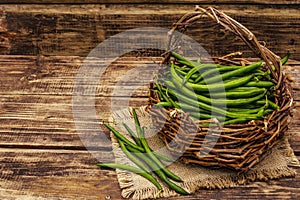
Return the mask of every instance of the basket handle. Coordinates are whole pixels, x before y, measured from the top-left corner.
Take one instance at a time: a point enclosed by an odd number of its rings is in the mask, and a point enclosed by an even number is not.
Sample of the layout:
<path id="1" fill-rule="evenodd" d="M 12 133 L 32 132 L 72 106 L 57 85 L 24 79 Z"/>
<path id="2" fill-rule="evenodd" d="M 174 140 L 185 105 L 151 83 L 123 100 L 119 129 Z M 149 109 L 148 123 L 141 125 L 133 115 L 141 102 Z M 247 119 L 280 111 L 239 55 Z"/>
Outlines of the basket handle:
<path id="1" fill-rule="evenodd" d="M 175 23 L 171 29 L 168 34 L 168 50 L 176 49 L 178 45 L 180 38 L 176 38 L 174 32 L 178 31 L 182 33 L 186 31 L 187 27 L 201 19 L 205 16 L 207 16 L 217 23 L 223 26 L 227 30 L 233 33 L 241 38 L 245 43 L 256 55 L 264 60 L 268 68 L 271 72 L 273 77 L 277 84 L 275 87 L 277 89 L 281 85 L 283 78 L 283 69 L 281 61 L 281 58 L 264 46 L 260 44 L 255 36 L 251 31 L 241 24 L 235 20 L 224 13 L 212 7 L 205 8 L 199 7 L 201 6 L 196 6 L 195 11 L 188 13 L 184 15 Z M 274 66 L 276 70 L 273 70 L 272 65 Z"/>

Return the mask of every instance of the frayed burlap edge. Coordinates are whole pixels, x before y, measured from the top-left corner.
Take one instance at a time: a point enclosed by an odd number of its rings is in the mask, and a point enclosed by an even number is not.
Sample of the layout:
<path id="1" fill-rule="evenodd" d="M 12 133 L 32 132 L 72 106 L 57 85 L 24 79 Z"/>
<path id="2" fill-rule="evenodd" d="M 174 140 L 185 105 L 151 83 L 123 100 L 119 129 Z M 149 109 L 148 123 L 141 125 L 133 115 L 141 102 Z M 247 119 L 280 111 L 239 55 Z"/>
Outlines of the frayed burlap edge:
<path id="1" fill-rule="evenodd" d="M 267 152 L 265 154 L 260 163 L 246 173 L 242 174 L 226 169 L 213 169 L 192 165 L 186 165 L 179 162 L 175 162 L 168 166 L 170 170 L 182 178 L 185 182 L 177 184 L 189 192 L 193 193 L 201 188 L 214 189 L 231 188 L 254 181 L 265 181 L 285 177 L 293 177 L 296 175 L 296 171 L 291 167 L 299 167 L 299 162 L 293 152 L 286 136 L 279 143 Z M 163 191 L 160 193 L 154 185 L 142 177 L 133 173 L 117 169 L 116 171 L 119 184 L 122 191 L 122 197 L 136 199 L 146 199 L 176 196 L 179 195 L 161 183 L 163 187 Z M 152 135 L 156 133 L 156 131 L 151 129 L 151 122 L 151 118 L 145 110 L 145 107 L 141 107 L 136 110 L 140 121 L 143 126 L 150 127 L 150 129 L 146 130 L 146 137 L 151 135 L 150 139 L 147 138 L 149 145 L 155 150 L 159 150 L 160 153 L 170 156 L 170 154 L 163 148 L 163 143 L 159 139 L 157 135 Z M 130 139 L 130 138 L 121 123 L 125 123 L 135 130 L 131 109 L 131 108 L 130 108 L 114 112 L 112 118 L 110 119 L 114 127 Z M 119 147 L 116 139 L 112 133 L 111 135 L 113 152 L 115 156 L 115 162 L 135 166 L 125 155 Z"/>

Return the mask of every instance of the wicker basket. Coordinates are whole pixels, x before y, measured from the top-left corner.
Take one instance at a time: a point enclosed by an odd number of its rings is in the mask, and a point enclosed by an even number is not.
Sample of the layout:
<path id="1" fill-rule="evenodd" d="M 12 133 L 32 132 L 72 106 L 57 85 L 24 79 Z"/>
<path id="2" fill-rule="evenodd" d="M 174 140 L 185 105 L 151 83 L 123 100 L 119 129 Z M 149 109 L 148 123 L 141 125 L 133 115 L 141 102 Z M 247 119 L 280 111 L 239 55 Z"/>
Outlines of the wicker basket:
<path id="1" fill-rule="evenodd" d="M 170 108 L 168 109 L 152 105 L 160 101 L 158 95 L 153 89 L 155 84 L 150 84 L 150 95 L 148 109 L 154 123 L 160 129 L 159 134 L 169 150 L 173 154 L 180 157 L 185 163 L 191 163 L 209 167 L 225 167 L 240 171 L 246 171 L 258 163 L 264 153 L 281 139 L 288 127 L 291 115 L 291 109 L 293 102 L 291 90 L 284 75 L 281 62 L 281 58 L 259 43 L 255 36 L 249 30 L 239 23 L 222 12 L 210 7 L 206 9 L 196 6 L 196 10 L 183 16 L 172 28 L 169 35 L 169 49 L 173 50 L 180 42 L 180 38 L 175 38 L 173 34 L 176 31 L 184 33 L 190 25 L 207 16 L 230 31 L 239 36 L 245 43 L 257 56 L 265 61 L 266 65 L 266 69 L 270 69 L 272 78 L 276 84 L 276 103 L 280 106 L 280 110 L 274 111 L 262 120 L 253 120 L 246 124 L 237 124 L 221 126 L 213 126 L 201 125 L 201 122 L 209 122 L 219 124 L 214 119 L 194 121 L 188 116 L 188 113 L 180 112 L 176 109 Z M 170 63 L 173 59 L 169 52 L 163 53 L 163 63 Z M 215 62 L 223 62 L 227 60 L 223 58 L 215 58 Z M 272 65 L 277 69 L 272 71 Z"/>

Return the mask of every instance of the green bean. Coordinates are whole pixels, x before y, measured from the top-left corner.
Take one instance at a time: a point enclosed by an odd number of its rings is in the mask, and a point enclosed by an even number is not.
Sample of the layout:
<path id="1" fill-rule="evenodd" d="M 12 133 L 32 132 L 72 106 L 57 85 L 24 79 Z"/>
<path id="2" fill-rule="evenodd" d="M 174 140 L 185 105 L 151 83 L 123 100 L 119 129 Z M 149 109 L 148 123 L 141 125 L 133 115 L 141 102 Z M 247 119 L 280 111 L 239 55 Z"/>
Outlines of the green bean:
<path id="1" fill-rule="evenodd" d="M 164 155 L 160 154 L 157 152 L 153 152 L 153 153 L 158 159 L 168 162 L 174 162 L 174 160 Z M 145 151 L 139 151 L 139 150 L 128 145 L 125 143 L 127 146 L 126 148 L 129 149 L 129 146 L 131 150 L 132 149 L 134 149 L 138 152 L 142 154 L 143 153 L 145 153 Z"/>
<path id="2" fill-rule="evenodd" d="M 189 113 L 190 116 L 192 116 L 202 119 L 209 119 L 215 117 L 213 118 L 222 119 L 224 118 L 222 116 L 212 115 L 208 112 L 206 110 L 202 111 L 203 109 L 196 107 L 195 106 L 177 102 L 175 102 L 180 108 L 182 110 L 187 113 Z M 154 105 L 156 105 L 166 107 L 172 107 L 172 105 L 170 103 L 166 102 L 160 102 Z M 161 103 L 165 103 L 166 104 L 161 104 Z M 197 112 L 194 111 L 196 110 Z"/>
<path id="3" fill-rule="evenodd" d="M 240 98 L 251 97 L 260 94 L 264 93 L 267 90 L 264 88 L 258 88 L 257 90 L 239 91 L 233 91 L 219 92 L 203 93 L 202 92 L 203 96 L 214 98 Z M 213 99 L 212 101 L 214 101 Z"/>
<path id="4" fill-rule="evenodd" d="M 127 131 L 130 135 L 133 140 L 134 140 L 137 145 L 141 147 L 141 141 L 139 139 L 127 124 L 123 123 L 123 125 Z"/>
<path id="5" fill-rule="evenodd" d="M 140 151 L 128 145 L 127 146 L 126 148 L 135 155 L 139 157 L 145 155 L 143 156 L 147 156 L 147 153 L 143 152 Z M 166 156 L 153 151 L 153 154 L 160 159 L 168 162 L 174 162 L 175 160 L 170 158 Z M 150 165 L 147 162 L 145 163 L 148 165 Z M 153 162 L 152 160 L 150 164 Z"/>
<path id="6" fill-rule="evenodd" d="M 209 104 L 218 105 L 237 106 L 249 103 L 256 101 L 260 99 L 265 95 L 266 91 L 266 89 L 265 89 L 258 95 L 254 97 L 242 99 L 212 99 L 195 93 L 184 86 L 180 88 L 182 93 L 187 96 L 192 98 L 195 97 L 200 101 Z M 176 82 L 173 82 L 174 84 L 168 81 L 165 81 L 168 87 L 172 88 L 173 90 L 179 87 L 181 86 Z M 226 92 L 225 95 L 224 97 L 226 98 Z M 234 97 L 238 97 L 238 94 L 237 96 Z"/>
<path id="7" fill-rule="evenodd" d="M 265 110 L 264 109 L 263 116 L 265 116 L 273 112 L 275 110 L 269 109 Z"/>
<path id="8" fill-rule="evenodd" d="M 176 68 L 176 65 L 174 65 L 177 72 L 182 75 L 185 76 L 186 76 L 187 73 L 183 71 L 178 69 L 179 68 L 181 68 L 177 66 Z M 193 80 L 195 80 L 200 76 L 196 74 L 193 74 L 189 80 L 189 82 L 196 82 Z"/>
<path id="9" fill-rule="evenodd" d="M 242 87 L 238 87 L 227 90 L 225 91 L 232 92 L 237 92 L 250 91 L 254 91 L 262 89 L 258 87 L 248 87 L 240 86 Z"/>
<path id="10" fill-rule="evenodd" d="M 123 125 L 131 136 L 135 141 L 138 146 L 142 148 L 142 152 L 140 149 L 139 151 L 144 153 L 145 151 L 142 146 L 140 139 L 137 137 L 136 136 L 132 130 L 131 130 L 124 122 Z M 169 162 L 172 162 L 173 160 L 165 156 L 155 152 L 152 152 L 156 155 L 155 156 L 162 160 Z"/>
<path id="11" fill-rule="evenodd" d="M 186 74 L 190 69 L 188 68 L 181 67 L 177 65 L 174 64 L 174 65 L 176 69 L 177 70 L 182 72 Z"/>
<path id="12" fill-rule="evenodd" d="M 214 76 L 203 80 L 198 83 L 203 84 L 209 84 L 217 82 L 223 81 L 231 77 L 237 76 L 238 75 L 245 74 L 254 70 L 262 66 L 262 62 L 257 62 L 252 64 L 235 70 L 227 72 L 223 74 Z"/>
<path id="13" fill-rule="evenodd" d="M 135 111 L 135 109 L 131 110 L 133 111 L 134 120 L 137 128 L 139 138 L 141 141 L 143 147 L 145 151 L 154 163 L 156 163 L 167 176 L 172 179 L 176 181 L 178 181 L 182 182 L 182 179 L 174 174 L 166 168 L 165 167 L 160 161 L 153 153 L 148 144 L 145 138 L 144 139 L 144 134 L 142 129 L 141 129 L 139 121 L 137 115 Z"/>
<path id="14" fill-rule="evenodd" d="M 211 69 L 204 72 L 194 80 L 196 81 L 193 82 L 197 83 L 202 79 L 208 77 L 208 76 L 216 73 L 218 74 L 222 72 L 226 72 L 238 69 L 239 69 L 243 66 L 223 66 L 225 67 L 220 67 Z M 190 77 L 193 78 L 193 77 L 194 76 Z"/>
<path id="15" fill-rule="evenodd" d="M 167 91 L 169 92 L 169 96 L 170 98 L 174 98 L 174 99 L 173 103 L 167 102 L 160 102 L 157 104 L 155 105 L 166 107 L 174 107 L 174 104 L 176 104 L 176 108 L 180 108 L 186 110 L 195 110 L 195 107 L 191 107 L 187 104 L 185 104 L 181 102 L 175 102 L 178 101 L 176 97 L 174 92 L 171 92 L 173 91 L 168 89 L 170 88 L 163 88 L 163 91 Z M 201 108 L 198 108 L 200 113 L 201 112 L 209 113 L 209 112 Z"/>
<path id="16" fill-rule="evenodd" d="M 187 111 L 194 111 L 196 110 L 200 112 L 200 113 L 209 114 L 210 114 L 210 112 L 199 107 L 196 107 L 192 105 L 187 104 L 183 102 L 176 102 L 181 109 Z"/>
<path id="17" fill-rule="evenodd" d="M 160 101 L 164 101 L 164 99 L 160 92 L 158 92 L 156 91 L 160 91 L 157 89 L 159 88 L 155 89 L 152 89 L 152 91 L 155 91 L 157 92 L 158 96 L 158 97 Z"/>
<path id="18" fill-rule="evenodd" d="M 153 153 L 158 159 L 168 162 L 174 162 L 174 160 L 164 155 L 160 154 L 156 152 L 153 152 Z"/>
<path id="19" fill-rule="evenodd" d="M 269 81 L 251 81 L 247 83 L 243 86 L 252 87 L 260 87 L 269 88 L 275 85 L 273 84 L 275 83 L 273 83 Z"/>
<path id="20" fill-rule="evenodd" d="M 262 118 L 260 117 L 254 117 L 250 118 L 239 118 L 228 120 L 222 123 L 224 125 L 236 124 L 245 123 L 249 121 L 250 120 L 256 120 Z"/>
<path id="21" fill-rule="evenodd" d="M 191 69 L 185 76 L 183 80 L 184 80 L 183 84 L 187 82 L 190 78 L 193 75 L 197 72 L 199 72 L 201 77 L 201 73 L 202 73 L 209 68 L 214 68 L 212 69 L 216 68 L 216 65 L 214 64 L 198 64 L 198 65 Z"/>
<path id="22" fill-rule="evenodd" d="M 255 102 L 255 103 L 260 104 L 267 104 L 272 108 L 276 110 L 279 110 L 280 108 L 277 104 L 272 101 L 268 99 L 269 100 L 260 100 Z"/>
<path id="23" fill-rule="evenodd" d="M 178 60 L 176 61 L 190 68 L 193 68 L 198 66 L 202 64 L 201 63 L 192 61 L 188 59 L 181 55 L 174 52 L 171 52 L 171 54 Z"/>
<path id="24" fill-rule="evenodd" d="M 201 113 L 210 114 L 210 112 L 199 107 L 196 107 L 192 105 L 187 104 L 183 102 L 175 102 L 181 110 L 188 111 L 194 111 L 196 110 L 200 112 Z M 158 102 L 160 103 L 156 103 L 155 105 L 163 107 L 173 107 L 173 105 L 167 102 Z"/>
<path id="25" fill-rule="evenodd" d="M 191 111 L 190 114 L 191 115 L 196 116 L 196 112 L 192 112 L 199 109 L 199 113 L 202 115 L 197 115 L 201 117 L 199 118 L 207 119 L 211 118 L 224 119 L 219 117 L 223 117 L 221 116 L 214 116 L 209 114 L 211 113 L 207 111 L 200 108 L 196 107 L 192 105 L 186 104 L 182 102 L 175 102 L 180 108 L 186 112 Z M 237 113 L 251 114 L 259 112 L 262 109 L 267 107 L 265 105 L 257 108 L 227 108 L 227 111 L 235 113 L 239 114 Z M 171 104 L 167 102 L 160 102 L 154 105 L 165 107 L 172 107 L 172 104 Z"/>
<path id="26" fill-rule="evenodd" d="M 185 194 L 183 195 L 190 194 L 187 192 L 182 188 L 178 186 L 169 180 L 168 179 L 164 173 L 163 170 L 161 170 L 160 166 L 157 165 L 157 163 L 153 162 L 153 160 L 149 157 L 142 154 L 141 154 L 134 149 L 133 149 L 129 147 L 128 146 L 128 150 L 133 152 L 138 157 L 146 163 L 148 164 L 148 165 L 161 180 L 172 189 L 178 193 L 181 194 Z"/>
<path id="27" fill-rule="evenodd" d="M 120 140 L 118 140 L 120 147 L 123 151 L 126 156 L 135 164 L 139 167 L 146 172 L 150 174 L 150 169 L 146 166 L 144 164 L 128 151 L 124 143 Z"/>
<path id="28" fill-rule="evenodd" d="M 260 116 L 245 117 L 247 118 L 244 117 L 233 119 L 228 120 L 223 123 L 223 125 L 235 124 L 244 123 L 250 120 L 256 120 L 260 119 L 264 116 L 266 116 L 266 115 L 271 113 L 272 112 L 274 111 L 271 109 L 264 110 L 263 107 L 259 112 L 263 113 L 258 115 Z"/>
<path id="29" fill-rule="evenodd" d="M 200 120 L 203 119 L 210 119 L 215 118 L 219 120 L 220 121 L 224 121 L 226 117 L 212 115 L 204 113 L 198 112 L 187 112 L 190 114 L 188 115 L 194 117 L 194 118 L 199 120 L 200 118 Z"/>
<path id="30" fill-rule="evenodd" d="M 172 189 L 178 193 L 184 195 L 186 195 L 191 194 L 189 193 L 185 190 L 179 186 L 169 180 L 163 172 L 163 170 L 155 170 L 154 173 L 163 181 Z"/>
<path id="31" fill-rule="evenodd" d="M 178 60 L 180 60 L 190 62 L 190 60 L 179 54 L 175 52 L 171 52 L 172 57 L 173 56 Z"/>
<path id="32" fill-rule="evenodd" d="M 240 114 L 229 112 L 223 109 L 209 105 L 205 103 L 198 101 L 192 98 L 188 97 L 185 95 L 184 95 L 178 91 L 175 92 L 177 93 L 173 95 L 177 97 L 177 98 L 189 105 L 191 105 L 195 106 L 196 105 L 203 109 L 220 115 L 227 116 L 231 118 L 243 117 L 247 117 L 252 116 L 248 114 L 244 114 L 242 113 Z M 173 92 L 175 91 L 171 91 L 169 92 Z M 194 97 L 195 99 L 195 96 Z"/>
<path id="33" fill-rule="evenodd" d="M 112 127 L 106 123 L 103 123 L 116 137 L 124 142 L 129 145 L 136 149 L 138 149 L 140 151 L 144 151 L 144 149 L 142 147 L 138 146 L 130 141 L 122 135 Z"/>
<path id="34" fill-rule="evenodd" d="M 179 106 L 174 102 L 172 98 L 169 98 L 170 103 L 174 106 L 172 107 L 179 108 Z"/>
<path id="35" fill-rule="evenodd" d="M 138 137 L 140 140 L 143 147 L 143 143 L 142 139 L 146 136 L 144 136 L 143 131 L 140 124 L 138 117 L 134 108 L 133 107 L 132 111 L 134 119 L 136 129 Z M 143 148 L 144 150 L 146 149 L 144 148 Z"/>
<path id="36" fill-rule="evenodd" d="M 162 90 L 160 85 L 157 83 L 155 84 L 157 88 L 160 93 L 160 94 L 162 97 L 166 102 L 170 102 L 174 107 L 176 107 L 176 103 L 175 105 L 173 101 L 171 98 L 166 97 L 166 96 Z"/>
<path id="37" fill-rule="evenodd" d="M 228 108 L 227 110 L 231 112 L 241 113 L 250 114 L 259 112 L 261 109 L 265 108 L 265 106 L 262 106 L 262 107 L 250 109 L 246 108 Z"/>
<path id="38" fill-rule="evenodd" d="M 195 91 L 208 92 L 222 90 L 226 89 L 233 88 L 243 85 L 250 81 L 253 77 L 253 75 L 249 75 L 244 77 L 225 83 L 217 84 L 205 85 L 195 84 L 187 82 L 186 85 L 187 86 L 193 88 Z M 182 78 L 179 77 L 175 70 L 173 66 L 171 66 L 171 70 L 172 78 L 174 81 L 174 82 L 181 83 L 183 82 Z"/>
<path id="39" fill-rule="evenodd" d="M 159 102 L 153 105 L 155 105 L 161 107 L 172 107 L 173 105 L 168 102 Z"/>
<path id="40" fill-rule="evenodd" d="M 281 60 L 282 65 L 285 65 L 288 60 L 290 56 L 290 55 L 289 51 L 286 56 L 283 58 Z M 272 64 L 272 70 L 275 71 L 276 71 L 276 69 Z M 267 74 L 271 74 L 271 71 L 269 70 L 267 70 Z"/>
<path id="41" fill-rule="evenodd" d="M 290 55 L 289 51 L 286 56 L 281 60 L 282 65 L 286 64 L 286 63 L 288 60 L 290 56 Z"/>
<path id="42" fill-rule="evenodd" d="M 110 163 L 100 163 L 95 165 L 102 167 L 117 169 L 115 168 L 121 169 L 135 173 L 145 178 L 154 184 L 158 189 L 158 190 L 162 190 L 162 187 L 154 177 L 150 174 L 141 169 L 131 166 L 122 164 Z"/>

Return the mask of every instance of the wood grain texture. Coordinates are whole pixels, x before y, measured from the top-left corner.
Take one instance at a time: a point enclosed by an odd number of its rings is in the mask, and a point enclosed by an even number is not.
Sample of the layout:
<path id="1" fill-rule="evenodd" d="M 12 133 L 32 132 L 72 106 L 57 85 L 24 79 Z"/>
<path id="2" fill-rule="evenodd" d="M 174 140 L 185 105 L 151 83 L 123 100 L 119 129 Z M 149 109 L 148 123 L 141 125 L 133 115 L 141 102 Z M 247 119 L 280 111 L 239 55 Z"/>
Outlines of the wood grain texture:
<path id="1" fill-rule="evenodd" d="M 71 96 L 73 93 L 76 76 L 85 58 L 76 56 L 58 56 L 44 57 L 38 56 L 0 56 L 0 94 L 15 94 L 58 95 Z M 119 82 L 121 83 L 127 73 L 132 69 L 139 68 L 139 73 L 135 73 L 131 74 L 131 80 L 127 80 L 127 84 L 122 85 L 122 90 L 130 90 L 133 85 L 137 85 L 144 84 L 143 89 L 136 92 L 136 96 L 146 96 L 148 84 L 144 79 L 147 77 L 152 79 L 152 74 L 153 68 L 158 68 L 161 58 L 132 58 L 121 57 L 107 67 L 103 73 L 99 78 L 99 82 L 95 94 L 97 96 L 111 96 L 113 92 L 115 84 Z M 89 59 L 89 62 L 97 66 L 98 59 Z M 142 80 L 141 75 L 143 72 L 145 75 Z"/>
<path id="2" fill-rule="evenodd" d="M 99 122 L 108 120 L 112 112 L 112 108 L 119 109 L 129 106 L 141 106 L 147 103 L 147 82 L 141 79 L 150 75 L 161 58 L 131 57 L 121 57 L 107 67 L 97 83 L 95 95 L 87 89 L 84 99 L 95 99 L 95 105 L 86 105 L 74 106 L 73 97 L 75 78 L 89 52 L 101 42 L 114 35 L 133 28 L 154 26 L 169 28 L 181 16 L 188 11 L 193 10 L 196 3 L 205 6 L 212 5 L 224 11 L 252 30 L 261 41 L 265 41 L 270 49 L 282 57 L 288 49 L 295 50 L 285 70 L 288 76 L 293 82 L 295 101 L 294 117 L 289 129 L 291 145 L 296 155 L 300 160 L 300 81 L 299 77 L 300 67 L 300 43 L 300 21 L 299 0 L 260 1 L 262 0 L 238 1 L 226 0 L 222 1 L 206 0 L 195 1 L 191 0 L 163 1 L 129 0 L 88 0 L 83 2 L 76 0 L 28 0 L 2 0 L 0 7 L 0 199 L 33 199 L 122 199 L 116 175 L 114 170 L 100 169 L 90 163 L 97 162 L 109 162 L 113 160 L 110 144 L 101 143 L 101 138 L 87 144 L 84 138 L 85 134 L 99 128 Z M 231 189 L 219 190 L 200 190 L 195 194 L 184 198 L 189 199 L 300 199 L 300 168 L 296 177 L 264 182 L 257 182 Z M 238 39 L 222 30 L 217 32 L 218 26 L 204 19 L 196 26 L 191 27 L 187 34 L 198 41 L 213 55 L 223 55 L 233 51 L 244 51 L 246 56 L 251 55 Z M 80 129 L 75 125 L 85 123 L 85 120 L 73 119 L 78 113 L 87 120 L 94 119 L 88 125 Z M 96 120 L 86 111 L 95 107 Z M 142 71 L 135 74 L 131 70 L 141 66 Z M 121 82 L 128 74 L 132 75 L 129 80 Z M 182 197 L 173 197 L 168 199 L 182 199 Z M 109 138 L 106 129 L 104 137 Z"/>
<path id="3" fill-rule="evenodd" d="M 12 5 L 2 5 L 3 30 L 1 31 L 2 37 L 7 42 L 2 45 L 3 52 L 6 51 L 10 54 L 21 55 L 64 55 L 68 56 L 72 55 L 85 56 L 96 46 L 101 42 L 114 35 L 133 28 L 150 27 L 160 27 L 169 28 L 185 13 L 194 9 L 194 5 L 188 4 L 146 4 L 101 4 L 79 5 L 67 5 L 51 4 L 46 6 L 42 5 Z M 256 34 L 258 40 L 266 42 L 266 45 L 273 51 L 282 56 L 289 50 L 294 51 L 293 56 L 294 59 L 300 59 L 299 35 L 300 27 L 300 12 L 297 6 L 275 5 L 270 6 L 255 4 L 246 5 L 240 4 L 224 4 L 215 6 L 219 9 L 222 10 L 240 22 Z M 187 34 L 200 43 L 207 51 L 213 55 L 222 55 L 236 51 L 243 51 L 250 56 L 249 50 L 239 39 L 223 30 L 219 30 L 218 25 L 207 20 L 203 20 L 190 28 Z M 209 5 L 202 5 L 205 7 Z"/>
<path id="4" fill-rule="evenodd" d="M 84 58 L 76 56 L 65 57 L 51 56 L 47 57 L 31 56 L 0 56 L 0 121 L 1 125 L 0 134 L 0 146 L 25 146 L 35 148 L 40 148 L 59 149 L 63 148 L 74 149 L 84 149 L 81 139 L 82 135 L 76 131 L 74 120 L 74 105 L 72 101 L 75 79 L 77 73 Z M 94 96 L 93 94 L 86 94 L 85 98 L 95 99 L 95 108 L 97 115 L 97 122 L 90 122 L 90 127 L 86 131 L 97 128 L 100 121 L 106 120 L 111 116 L 112 108 L 117 110 L 131 106 L 141 106 L 147 104 L 148 90 L 148 82 L 145 82 L 145 76 L 152 78 L 153 68 L 158 67 L 155 63 L 160 61 L 159 57 L 154 58 L 144 57 L 121 57 L 111 64 L 99 78 L 99 82 Z M 295 80 L 294 88 L 299 87 L 300 82 L 297 75 L 300 70 L 300 62 L 291 60 L 287 63 L 286 72 Z M 295 108 L 293 124 L 294 128 L 289 131 L 299 136 L 300 124 L 300 106 Z M 86 114 L 87 110 L 93 106 L 86 105 L 76 109 L 77 114 L 83 115 L 87 120 L 92 118 Z M 299 103 L 300 97 L 299 90 L 295 90 L 295 100 Z M 141 67 L 140 73 L 129 73 L 133 70 Z M 122 83 L 123 77 L 130 75 L 130 79 Z M 297 139 L 293 144 L 298 146 Z"/>
<path id="5" fill-rule="evenodd" d="M 35 56 L 25 56 L 1 55 L 0 60 L 0 153 L 0 199 L 103 199 L 107 198 L 116 199 L 122 199 L 116 175 L 114 170 L 100 169 L 90 164 L 98 161 L 95 156 L 100 157 L 102 162 L 108 162 L 113 159 L 110 145 L 86 146 L 74 124 L 72 101 L 72 94 L 74 83 L 74 78 L 84 59 L 83 57 L 73 56 L 51 56 L 47 57 Z M 129 100 L 131 106 L 139 106 L 147 104 L 147 86 L 137 80 L 139 75 L 134 77 L 134 81 L 127 87 L 122 86 L 124 91 L 130 90 L 132 86 L 142 84 L 131 96 L 113 95 L 113 90 L 116 89 L 116 85 L 128 71 L 142 65 L 144 74 L 152 72 L 153 62 L 158 62 L 161 58 L 133 57 L 121 57 L 110 65 L 101 78 L 99 87 L 96 91 L 96 111 L 99 122 L 110 117 L 112 100 L 119 102 Z M 297 169 L 298 175 L 294 178 L 288 178 L 263 182 L 257 182 L 231 189 L 219 190 L 199 190 L 196 194 L 185 197 L 185 199 L 293 199 L 299 198 L 300 169 Z M 285 68 L 288 75 L 294 82 L 296 106 L 294 117 L 289 133 L 293 135 L 290 140 L 296 155 L 300 158 L 300 103 L 300 94 L 298 88 L 300 81 L 298 76 L 300 65 L 299 61 L 290 60 Z M 98 122 L 91 122 L 89 128 L 81 131 L 88 131 L 100 127 Z M 81 107 L 77 112 L 85 113 L 86 107 Z M 116 109 L 121 108 L 123 104 L 117 104 Z M 173 197 L 167 199 L 182 199 L 182 197 Z M 108 137 L 108 131 L 104 132 Z"/>
<path id="6" fill-rule="evenodd" d="M 0 184 L 0 195 L 1 199 L 89 199 L 103 199 L 107 198 L 114 199 L 122 199 L 114 170 L 101 170 L 90 163 L 100 162 L 87 151 L 63 150 L 46 150 L 4 149 L 0 148 L 0 161 L 1 165 Z M 241 186 L 234 189 L 214 190 L 207 190 L 201 189 L 194 195 L 189 195 L 184 199 L 252 199 L 256 197 L 259 199 L 297 199 L 299 195 L 300 178 L 299 174 L 300 170 L 298 169 L 298 175 L 294 178 L 287 178 L 266 182 L 258 182 L 252 183 L 246 186 Z M 110 162 L 111 156 L 111 152 L 102 152 L 101 162 Z M 173 197 L 165 199 L 182 199 L 182 197 Z"/>
<path id="7" fill-rule="evenodd" d="M 114 199 L 121 199 L 115 172 L 111 170 L 101 170 L 92 164 L 100 161 L 96 159 L 87 151 L 53 150 L 44 150 L 8 149 L 4 149 L 0 148 L 0 161 L 1 165 L 0 184 L 0 195 L 1 199 L 61 199 L 105 199 L 106 196 L 110 196 Z M 102 152 L 101 162 L 110 162 L 113 158 L 112 151 Z"/>
<path id="8" fill-rule="evenodd" d="M 182 4 L 180 3 L 189 4 L 264 4 L 268 5 L 277 4 L 275 5 L 282 4 L 300 4 L 299 0 L 279 0 L 275 1 L 269 0 L 240 0 L 236 1 L 230 0 L 224 0 L 220 1 L 212 0 L 197 0 L 199 1 L 191 0 L 174 0 L 176 1 L 168 0 L 163 1 L 155 0 L 85 0 L 83 4 L 96 4 L 100 3 L 119 4 L 134 4 L 132 3 L 139 4 L 145 3 L 148 4 L 160 3 L 169 4 Z M 78 0 L 25 0 L 3 0 L 0 2 L 5 3 L 23 3 L 52 4 L 82 4 L 82 1 Z"/>

